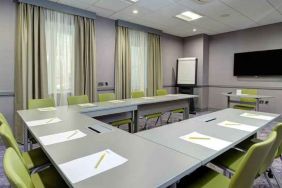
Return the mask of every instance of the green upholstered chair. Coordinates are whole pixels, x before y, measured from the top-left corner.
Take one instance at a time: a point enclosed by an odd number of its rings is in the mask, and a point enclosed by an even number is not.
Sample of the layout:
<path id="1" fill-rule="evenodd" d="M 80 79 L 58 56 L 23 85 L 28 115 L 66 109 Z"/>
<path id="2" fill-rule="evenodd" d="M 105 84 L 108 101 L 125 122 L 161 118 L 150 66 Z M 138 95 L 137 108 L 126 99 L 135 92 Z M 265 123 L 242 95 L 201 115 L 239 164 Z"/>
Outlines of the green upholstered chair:
<path id="1" fill-rule="evenodd" d="M 282 140 L 282 124 L 279 124 L 272 132 L 277 134 L 277 137 L 274 143 L 270 149 L 267 156 L 263 162 L 260 167 L 257 175 L 260 176 L 260 175 L 264 175 L 270 185 L 271 186 L 272 186 L 270 181 L 268 178 L 267 172 L 271 171 L 272 172 L 274 173 L 274 176 L 278 184 L 280 183 L 277 176 L 273 170 L 271 170 L 271 165 L 277 154 L 277 149 L 281 146 Z M 242 161 L 245 156 L 245 153 L 239 150 L 235 149 L 234 149 L 224 153 L 224 154 L 213 161 L 211 162 L 215 164 L 231 170 L 232 172 L 236 172 L 238 170 L 240 162 Z M 243 150 L 247 150 L 253 146 L 251 145 L 256 144 L 250 140 L 248 144 L 247 141 L 246 141 L 241 144 Z M 256 143 L 262 143 L 263 141 L 258 142 L 256 138 Z M 240 144 L 236 147 L 240 148 Z"/>
<path id="2" fill-rule="evenodd" d="M 55 107 L 55 103 L 54 99 L 49 98 L 47 99 L 32 99 L 28 101 L 28 109 L 44 108 L 51 107 Z"/>
<path id="3" fill-rule="evenodd" d="M 180 113 L 184 114 L 184 109 L 182 108 L 178 108 L 180 109 L 171 110 L 169 116 L 167 120 L 167 124 L 169 122 L 170 118 L 173 113 Z M 157 90 L 157 96 L 163 96 L 169 94 L 166 92 L 168 91 L 164 89 L 161 89 Z"/>
<path id="4" fill-rule="evenodd" d="M 50 107 L 54 107 L 56 106 L 55 103 L 54 99 L 50 98 L 46 98 L 48 99 L 30 99 L 28 102 L 28 109 L 45 108 Z M 30 145 L 31 150 L 33 146 L 33 144 L 37 143 L 35 139 L 28 133 L 28 138 Z"/>
<path id="5" fill-rule="evenodd" d="M 3 122 L 8 122 L 4 119 L 6 118 L 0 113 L 0 135 L 7 149 L 8 148 L 10 147 L 13 148 L 23 161 L 27 169 L 31 170 L 30 171 L 34 170 L 39 167 L 40 167 L 49 163 L 49 161 L 48 159 L 42 150 L 39 148 L 34 149 L 27 152 L 21 152 L 10 128 L 8 124 L 7 124 Z"/>
<path id="6" fill-rule="evenodd" d="M 157 118 L 156 122 L 155 123 L 155 127 L 161 117 L 162 113 L 152 113 L 154 114 L 149 114 L 144 116 L 145 120 L 146 120 L 145 123 L 144 129 L 147 129 L 147 126 L 148 120 Z M 145 97 L 145 93 L 142 91 L 135 91 L 131 92 L 131 97 L 134 98 L 138 98 Z"/>
<path id="7" fill-rule="evenodd" d="M 179 188 L 252 188 L 253 182 L 259 170 L 261 165 L 264 161 L 269 151 L 276 139 L 277 133 L 273 132 L 268 138 L 268 139 L 260 143 L 254 144 L 247 152 L 245 156 L 239 164 L 238 169 L 235 173 L 230 179 L 225 176 L 214 171 L 206 167 L 200 169 L 188 176 L 182 179 L 177 186 Z"/>
<path id="8" fill-rule="evenodd" d="M 30 175 L 28 171 L 20 158 L 17 153 L 13 148 L 8 148 L 5 153 L 4 156 L 3 163 L 4 171 L 12 187 L 19 188 L 47 188 L 56 187 L 60 188 L 67 187 L 66 183 L 64 181 L 60 176 L 58 172 L 52 167 L 50 167 L 44 170 L 37 173 L 34 173 Z"/>
<path id="9" fill-rule="evenodd" d="M 78 104 L 89 103 L 89 99 L 87 95 L 81 95 L 79 96 L 69 96 L 67 99 L 68 105 L 76 105 Z"/>
<path id="10" fill-rule="evenodd" d="M 256 105 L 246 104 L 236 104 L 238 105 L 234 105 L 233 108 L 237 109 L 246 110 L 254 110 L 256 107 Z M 241 93 L 244 94 L 253 95 L 257 95 L 257 90 L 255 89 L 242 89 Z M 252 98 L 245 98 L 243 97 L 239 99 L 241 100 L 239 101 L 244 102 L 249 102 L 256 103 L 256 99 Z"/>
<path id="11" fill-rule="evenodd" d="M 111 122 L 111 125 L 114 126 L 118 127 L 118 128 L 122 125 L 128 125 L 128 129 L 130 133 L 131 132 L 131 128 L 132 120 L 131 118 L 127 119 L 123 119 Z M 98 98 L 99 102 L 105 102 L 113 100 L 117 99 L 116 98 L 116 97 L 114 93 L 100 93 L 102 94 L 98 94 Z"/>

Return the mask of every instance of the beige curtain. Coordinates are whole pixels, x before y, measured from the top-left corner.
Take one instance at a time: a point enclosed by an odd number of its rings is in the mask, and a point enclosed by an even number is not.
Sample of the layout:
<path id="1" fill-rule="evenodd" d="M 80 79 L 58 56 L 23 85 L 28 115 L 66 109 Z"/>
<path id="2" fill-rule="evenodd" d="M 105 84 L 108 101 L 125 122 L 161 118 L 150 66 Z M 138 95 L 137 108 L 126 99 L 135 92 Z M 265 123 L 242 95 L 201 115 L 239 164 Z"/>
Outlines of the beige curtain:
<path id="1" fill-rule="evenodd" d="M 75 34 L 75 63 L 75 95 L 80 95 L 85 94 L 89 96 L 90 101 L 95 101 L 96 94 L 97 90 L 96 75 L 95 71 L 96 71 L 96 58 L 95 25 L 94 20 L 92 19 L 76 16 L 75 19 Z"/>
<path id="2" fill-rule="evenodd" d="M 15 110 L 21 110 L 27 108 L 27 104 L 29 99 L 38 98 L 44 98 L 48 96 L 47 71 L 47 61 L 45 43 L 44 20 L 44 14 L 43 9 L 39 7 L 21 3 L 19 2 L 17 12 L 17 45 L 16 52 L 15 75 Z M 23 142 L 23 125 L 21 121 L 16 112 L 15 113 L 15 125 L 14 129 L 16 137 L 19 142 Z"/>
<path id="3" fill-rule="evenodd" d="M 116 37 L 115 58 L 115 91 L 117 99 L 130 98 L 131 94 L 131 65 L 129 35 L 129 33 L 128 28 L 118 26 L 116 29 Z"/>
<path id="4" fill-rule="evenodd" d="M 148 36 L 148 56 L 147 75 L 147 94 L 148 96 L 152 96 L 156 95 L 156 90 L 162 88 L 163 86 L 163 74 L 161 56 L 161 51 L 160 36 L 158 35 L 149 33 Z"/>

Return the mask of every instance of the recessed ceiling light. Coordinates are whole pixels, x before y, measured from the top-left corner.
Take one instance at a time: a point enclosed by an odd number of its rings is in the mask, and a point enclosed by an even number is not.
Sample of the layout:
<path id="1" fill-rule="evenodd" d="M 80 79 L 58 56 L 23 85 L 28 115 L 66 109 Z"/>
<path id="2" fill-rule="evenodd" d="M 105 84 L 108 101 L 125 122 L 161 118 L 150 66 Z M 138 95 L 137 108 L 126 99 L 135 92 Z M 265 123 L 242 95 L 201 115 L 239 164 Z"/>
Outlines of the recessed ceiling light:
<path id="1" fill-rule="evenodd" d="M 133 10 L 133 12 L 132 10 L 133 14 L 138 14 L 138 10 Z"/>
<path id="2" fill-rule="evenodd" d="M 139 1 L 137 0 L 125 0 L 131 3 L 135 3 Z"/>
<path id="3" fill-rule="evenodd" d="M 187 12 L 184 12 L 175 16 L 178 18 L 186 21 L 190 21 L 198 19 L 202 17 L 201 15 L 195 13 L 190 11 L 185 11 Z"/>
<path id="4" fill-rule="evenodd" d="M 195 28 L 193 28 L 193 32 L 196 32 L 198 30 Z"/>

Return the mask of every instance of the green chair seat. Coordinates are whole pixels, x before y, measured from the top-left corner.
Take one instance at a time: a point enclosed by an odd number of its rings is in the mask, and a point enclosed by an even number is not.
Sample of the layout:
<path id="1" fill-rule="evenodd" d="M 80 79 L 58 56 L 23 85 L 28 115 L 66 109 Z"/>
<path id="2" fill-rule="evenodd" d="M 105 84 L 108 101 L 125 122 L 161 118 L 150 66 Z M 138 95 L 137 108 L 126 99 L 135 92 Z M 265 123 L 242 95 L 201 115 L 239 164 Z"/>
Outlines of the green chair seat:
<path id="1" fill-rule="evenodd" d="M 186 111 L 182 108 L 178 109 L 171 110 L 169 116 L 167 120 L 167 122 L 168 124 L 170 119 L 172 114 L 175 113 L 180 113 L 184 114 L 184 111 Z M 164 96 L 168 94 L 167 90 L 165 89 L 158 89 L 157 92 L 157 96 Z"/>
<path id="2" fill-rule="evenodd" d="M 152 114 L 150 114 L 143 116 L 147 119 L 151 119 L 158 118 L 163 114 L 161 113 L 156 113 Z"/>
<path id="3" fill-rule="evenodd" d="M 147 128 L 147 124 L 148 120 L 157 118 L 156 122 L 155 123 L 156 126 L 158 122 L 162 115 L 162 113 L 160 112 L 156 112 L 158 113 L 148 114 L 144 115 L 144 116 L 146 120 L 144 128 L 145 129 Z M 142 91 L 135 91 L 131 92 L 131 97 L 134 98 L 138 98 L 145 97 L 145 93 Z"/>
<path id="4" fill-rule="evenodd" d="M 238 165 L 238 169 L 230 179 L 222 175 L 210 170 L 206 168 L 198 170 L 190 175 L 183 178 L 177 187 L 184 188 L 252 188 L 253 182 L 257 175 L 262 165 L 268 156 L 268 154 L 275 142 L 277 137 L 277 132 L 272 132 L 268 138 L 264 141 L 260 143 L 254 144 L 246 153 L 239 163 L 237 160 Z M 226 153 L 222 155 L 227 155 Z"/>
<path id="5" fill-rule="evenodd" d="M 170 111 L 173 113 L 184 113 L 184 109 L 182 107 L 181 109 L 177 109 Z"/>
<path id="6" fill-rule="evenodd" d="M 238 104 L 240 105 L 234 105 L 233 108 L 235 109 L 248 110 L 252 110 L 256 108 L 256 106 L 254 105 L 242 104 Z"/>
<path id="7" fill-rule="evenodd" d="M 6 151 L 4 155 L 3 162 L 4 171 L 12 187 L 23 188 L 57 188 L 55 187 L 61 188 L 68 187 L 64 181 L 53 167 L 50 167 L 37 173 L 35 173 L 31 175 L 23 163 L 23 162 L 20 157 L 14 149 L 10 147 Z"/>
<path id="8" fill-rule="evenodd" d="M 234 172 L 236 172 L 237 171 L 240 164 L 245 155 L 245 153 L 241 151 L 235 149 L 231 149 L 218 157 L 211 162 L 215 164 L 220 164 L 220 166 L 225 167 L 226 167 Z"/>
<path id="9" fill-rule="evenodd" d="M 177 186 L 179 188 L 228 188 L 229 186 L 230 180 L 226 177 L 225 176 L 214 171 L 206 167 L 202 167 L 194 172 L 189 176 L 186 177 L 181 180 Z"/>
<path id="10" fill-rule="evenodd" d="M 122 125 L 131 124 L 132 122 L 132 120 L 130 119 L 122 119 L 124 120 L 120 120 L 112 122 L 111 123 L 112 126 L 118 126 Z"/>
<path id="11" fill-rule="evenodd" d="M 9 125 L 8 125 L 2 122 L 7 122 L 4 116 L 0 113 L 0 135 L 4 143 L 4 144 L 8 149 L 10 147 L 14 149 L 20 157 L 28 170 L 33 170 L 33 169 L 49 163 L 49 161 L 45 154 L 44 153 L 40 148 L 30 150 L 27 152 L 21 152 L 10 128 Z"/>
<path id="12" fill-rule="evenodd" d="M 54 187 L 61 188 L 68 187 L 54 167 L 50 167 L 46 169 L 37 173 L 31 175 L 31 176 L 32 184 L 33 182 L 35 188 L 56 188 Z"/>
<path id="13" fill-rule="evenodd" d="M 37 149 L 33 149 L 27 152 L 22 152 L 22 157 L 27 168 L 30 169 L 31 169 L 42 166 L 49 163 L 49 161 L 47 157 L 44 153 L 41 148 L 35 148 Z"/>
<path id="14" fill-rule="evenodd" d="M 68 105 L 76 105 L 78 104 L 89 103 L 89 99 L 87 95 L 81 95 L 79 96 L 69 96 L 67 99 Z"/>

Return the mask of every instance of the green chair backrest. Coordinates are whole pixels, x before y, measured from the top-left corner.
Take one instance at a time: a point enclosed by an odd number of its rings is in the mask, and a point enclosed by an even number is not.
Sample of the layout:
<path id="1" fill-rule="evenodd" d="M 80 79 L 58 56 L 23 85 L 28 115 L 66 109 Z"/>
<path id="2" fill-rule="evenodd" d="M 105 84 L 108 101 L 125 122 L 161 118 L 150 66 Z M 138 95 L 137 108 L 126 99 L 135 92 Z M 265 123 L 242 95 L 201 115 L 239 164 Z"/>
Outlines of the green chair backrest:
<path id="1" fill-rule="evenodd" d="M 264 161 L 259 172 L 259 176 L 260 175 L 266 171 L 271 165 L 276 156 L 277 151 L 280 146 L 281 146 L 282 142 L 282 123 L 280 124 L 279 124 L 272 130 L 275 131 L 277 133 L 277 137 L 275 141 L 267 155 L 265 160 Z"/>
<path id="2" fill-rule="evenodd" d="M 112 100 L 115 100 L 115 94 L 113 93 L 100 93 L 102 94 L 98 94 L 98 98 L 99 102 L 104 102 Z"/>
<path id="3" fill-rule="evenodd" d="M 54 99 L 48 98 L 50 99 L 32 99 L 28 101 L 28 109 L 44 108 L 49 107 L 55 107 L 55 103 Z"/>
<path id="4" fill-rule="evenodd" d="M 68 105 L 76 105 L 78 104 L 89 103 L 89 99 L 87 95 L 81 95 L 79 96 L 69 96 L 67 99 Z"/>
<path id="5" fill-rule="evenodd" d="M 265 141 L 255 144 L 252 146 L 250 148 L 247 152 L 242 160 L 238 169 L 234 175 L 231 179 L 229 186 L 229 188 L 251 188 L 254 180 L 257 175 L 259 170 L 267 155 L 276 139 L 277 135 L 277 134 L 274 130 L 270 135 Z"/>
<path id="6" fill-rule="evenodd" d="M 10 126 L 4 123 L 0 120 L 0 135 L 3 141 L 6 148 L 12 147 L 10 148 L 12 148 L 16 151 L 19 156 L 22 156 L 21 152 L 19 148 L 15 138 L 14 137 L 10 127 L 8 127 Z"/>
<path id="7" fill-rule="evenodd" d="M 241 93 L 244 94 L 253 95 L 257 95 L 257 89 L 242 89 Z M 256 99 L 250 98 L 246 98 L 242 97 L 241 99 L 240 97 L 240 101 L 245 102 L 256 102 Z"/>
<path id="8" fill-rule="evenodd" d="M 131 92 L 131 97 L 134 98 L 138 98 L 145 97 L 145 93 L 142 91 L 135 91 Z"/>
<path id="9" fill-rule="evenodd" d="M 166 89 L 160 89 L 158 90 L 157 91 L 157 96 L 161 96 L 169 94 L 168 93 Z"/>
<path id="10" fill-rule="evenodd" d="M 8 125 L 9 125 L 5 117 L 1 112 L 0 114 L 0 121 Z"/>
<path id="11" fill-rule="evenodd" d="M 12 187 L 19 188 L 34 188 L 34 184 L 33 184 L 30 176 L 28 171 L 14 149 L 12 148 L 8 148 L 5 152 L 3 161 L 4 171 Z"/>

